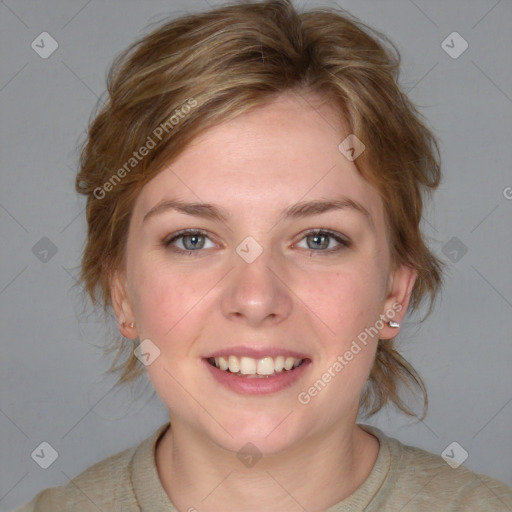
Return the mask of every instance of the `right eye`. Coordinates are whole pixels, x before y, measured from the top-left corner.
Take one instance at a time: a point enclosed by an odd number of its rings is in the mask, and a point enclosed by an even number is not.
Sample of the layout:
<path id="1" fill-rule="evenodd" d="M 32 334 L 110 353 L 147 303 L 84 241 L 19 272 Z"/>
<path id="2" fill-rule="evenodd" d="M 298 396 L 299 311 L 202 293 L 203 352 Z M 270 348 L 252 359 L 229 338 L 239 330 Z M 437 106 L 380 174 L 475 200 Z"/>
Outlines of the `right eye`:
<path id="1" fill-rule="evenodd" d="M 183 230 L 173 234 L 166 238 L 163 243 L 165 247 L 167 247 L 175 251 L 184 253 L 187 252 L 197 252 L 201 249 L 205 249 L 214 247 L 213 243 L 204 231 L 192 229 L 188 230 Z M 209 239 L 212 245 L 209 247 L 205 247 L 205 245 Z"/>

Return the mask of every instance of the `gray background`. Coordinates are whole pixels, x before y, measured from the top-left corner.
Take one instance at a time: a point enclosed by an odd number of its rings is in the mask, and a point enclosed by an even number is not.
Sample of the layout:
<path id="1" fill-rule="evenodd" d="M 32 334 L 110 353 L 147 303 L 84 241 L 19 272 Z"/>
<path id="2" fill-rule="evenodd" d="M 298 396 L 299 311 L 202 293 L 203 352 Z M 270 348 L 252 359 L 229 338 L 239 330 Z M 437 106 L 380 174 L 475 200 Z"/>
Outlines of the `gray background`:
<path id="1" fill-rule="evenodd" d="M 1 182 L 0 195 L 1 247 L 0 306 L 1 313 L 0 420 L 0 510 L 13 510 L 43 488 L 64 483 L 90 465 L 118 451 L 137 444 L 167 420 L 167 410 L 150 387 L 140 389 L 140 399 L 128 390 L 111 392 L 112 381 L 100 375 L 109 366 L 99 347 L 110 332 L 102 318 L 91 313 L 74 284 L 85 234 L 84 201 L 73 192 L 77 141 L 81 139 L 92 111 L 105 87 L 106 68 L 120 51 L 143 33 L 149 23 L 220 4 L 212 0 L 151 1 L 5 0 L 0 2 L 2 73 L 0 81 L 1 123 Z M 403 57 L 401 83 L 426 116 L 441 141 L 444 181 L 425 215 L 425 231 L 435 252 L 449 263 L 445 290 L 432 315 L 420 326 L 411 318 L 401 333 L 403 353 L 421 373 L 429 390 L 430 408 L 427 418 L 419 424 L 389 409 L 369 421 L 397 439 L 439 454 L 455 440 L 470 454 L 464 465 L 512 485 L 512 404 L 511 342 L 512 278 L 510 267 L 512 248 L 512 153 L 510 136 L 512 132 L 512 4 L 510 0 L 435 1 L 417 0 L 341 0 L 337 3 L 395 40 Z M 47 470 L 37 466 L 30 454 L 44 440 L 58 452 L 58 458 Z M 50 33 L 60 46 L 48 59 L 42 59 L 30 45 L 44 30 Z M 470 44 L 467 50 L 454 60 L 440 44 L 455 30 Z M 335 5 L 331 2 L 299 1 L 297 6 Z"/>

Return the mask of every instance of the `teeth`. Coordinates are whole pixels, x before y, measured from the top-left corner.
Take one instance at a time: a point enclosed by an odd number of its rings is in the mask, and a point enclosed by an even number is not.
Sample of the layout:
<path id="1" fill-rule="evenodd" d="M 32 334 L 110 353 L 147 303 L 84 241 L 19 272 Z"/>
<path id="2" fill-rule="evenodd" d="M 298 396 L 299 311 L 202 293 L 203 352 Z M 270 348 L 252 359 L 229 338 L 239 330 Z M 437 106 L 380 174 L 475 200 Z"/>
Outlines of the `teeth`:
<path id="1" fill-rule="evenodd" d="M 235 356 L 229 356 L 228 360 L 229 370 L 230 372 L 234 373 L 238 373 L 240 369 L 239 361 L 237 357 Z"/>
<path id="2" fill-rule="evenodd" d="M 279 356 L 274 358 L 269 356 L 264 357 L 258 360 L 253 358 L 244 356 L 240 358 L 236 356 L 231 355 L 228 357 L 218 357 L 214 359 L 215 366 L 221 370 L 233 373 L 240 373 L 243 375 L 253 375 L 268 376 L 274 374 L 280 373 L 284 370 L 291 370 L 299 366 L 303 360 L 298 358 Z"/>
<path id="3" fill-rule="evenodd" d="M 287 357 L 285 360 L 284 365 L 284 369 L 286 370 L 290 370 L 293 368 L 294 362 L 294 358 L 290 357 Z"/>
<path id="4" fill-rule="evenodd" d="M 240 360 L 240 372 L 244 375 L 252 375 L 256 374 L 256 362 L 254 359 L 247 357 L 242 357 Z M 230 370 L 231 372 L 231 367 Z"/>
<path id="5" fill-rule="evenodd" d="M 260 375 L 270 375 L 274 373 L 274 369 L 275 367 L 273 359 L 270 357 L 266 357 L 264 358 L 259 360 L 257 366 L 257 373 Z"/>
<path id="6" fill-rule="evenodd" d="M 284 369 L 284 362 L 285 358 L 283 356 L 279 356 L 275 358 L 274 363 L 274 368 L 275 372 L 279 373 L 280 372 Z"/>

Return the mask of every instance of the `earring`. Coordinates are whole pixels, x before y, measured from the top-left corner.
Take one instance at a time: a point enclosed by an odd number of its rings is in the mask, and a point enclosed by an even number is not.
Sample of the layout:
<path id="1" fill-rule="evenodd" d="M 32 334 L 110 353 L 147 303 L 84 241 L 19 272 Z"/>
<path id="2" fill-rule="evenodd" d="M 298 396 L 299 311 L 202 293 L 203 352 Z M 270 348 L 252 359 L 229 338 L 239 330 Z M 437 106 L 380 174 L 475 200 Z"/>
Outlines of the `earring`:
<path id="1" fill-rule="evenodd" d="M 130 324 L 130 328 L 134 328 L 135 325 L 134 322 L 131 322 Z"/>
<path id="2" fill-rule="evenodd" d="M 400 326 L 401 325 L 397 322 L 391 320 L 387 322 L 391 328 L 399 328 Z"/>

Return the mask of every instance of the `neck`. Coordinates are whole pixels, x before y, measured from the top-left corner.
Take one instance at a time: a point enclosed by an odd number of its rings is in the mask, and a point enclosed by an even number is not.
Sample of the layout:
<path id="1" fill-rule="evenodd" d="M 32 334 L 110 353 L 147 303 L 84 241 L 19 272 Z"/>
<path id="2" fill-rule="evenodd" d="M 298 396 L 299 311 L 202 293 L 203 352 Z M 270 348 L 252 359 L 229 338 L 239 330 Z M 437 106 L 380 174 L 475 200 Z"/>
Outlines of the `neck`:
<path id="1" fill-rule="evenodd" d="M 159 441 L 156 451 L 157 470 L 164 489 L 172 502 L 180 510 L 197 510 L 209 512 L 237 510 L 252 511 L 270 510 L 289 511 L 306 510 L 313 512 L 325 510 L 349 496 L 365 481 L 374 465 L 378 454 L 379 446 L 378 440 L 354 424 L 344 429 L 337 425 L 335 429 L 309 438 L 293 448 L 275 455 L 265 456 L 255 462 L 247 459 L 246 466 L 233 452 L 223 449 L 189 427 L 173 420 L 171 427 Z"/>

